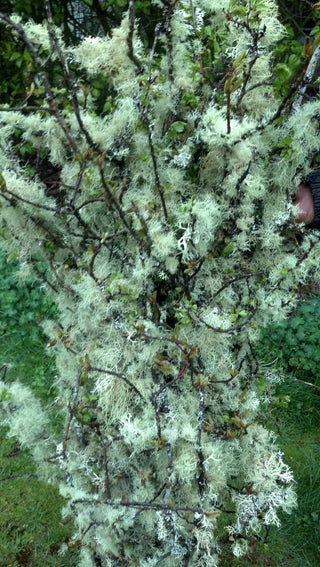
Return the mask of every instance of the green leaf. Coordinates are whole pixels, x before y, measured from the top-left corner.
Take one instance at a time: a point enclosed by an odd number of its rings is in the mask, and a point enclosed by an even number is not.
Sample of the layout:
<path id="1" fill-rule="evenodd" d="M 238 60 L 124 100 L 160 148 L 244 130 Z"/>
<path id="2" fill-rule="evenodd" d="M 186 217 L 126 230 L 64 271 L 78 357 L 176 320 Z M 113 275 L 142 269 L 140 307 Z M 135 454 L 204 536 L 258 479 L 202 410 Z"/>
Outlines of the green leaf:
<path id="1" fill-rule="evenodd" d="M 280 78 L 283 80 L 287 80 L 290 78 L 291 74 L 291 70 L 289 66 L 284 63 L 279 63 L 275 66 L 274 71 L 274 73 L 276 77 Z"/>

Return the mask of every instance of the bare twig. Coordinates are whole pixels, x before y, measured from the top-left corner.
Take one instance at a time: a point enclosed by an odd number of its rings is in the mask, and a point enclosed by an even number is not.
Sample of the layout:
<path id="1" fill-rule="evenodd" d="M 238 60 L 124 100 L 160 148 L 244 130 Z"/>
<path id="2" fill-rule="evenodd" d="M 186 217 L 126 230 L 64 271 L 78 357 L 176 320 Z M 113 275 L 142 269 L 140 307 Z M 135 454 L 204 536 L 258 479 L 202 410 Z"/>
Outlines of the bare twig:
<path id="1" fill-rule="evenodd" d="M 154 185 L 156 190 L 159 194 L 162 207 L 165 220 L 168 221 L 168 216 L 166 204 L 163 190 L 161 185 L 156 156 L 152 138 L 152 131 L 151 126 L 147 117 L 145 116 L 144 122 L 145 122 L 147 128 L 148 136 L 149 147 L 153 165 L 155 180 L 156 184 Z"/>
<path id="2" fill-rule="evenodd" d="M 47 27 L 51 45 L 51 49 L 57 53 L 61 65 L 68 89 L 71 95 L 72 104 L 73 108 L 80 130 L 84 135 L 87 142 L 90 147 L 98 151 L 98 146 L 92 139 L 88 131 L 84 126 L 82 118 L 81 119 L 79 104 L 76 91 L 70 73 L 65 56 L 63 54 L 57 37 L 54 28 L 50 4 L 49 0 L 45 0 L 45 6 L 47 14 L 48 20 Z"/>
<path id="3" fill-rule="evenodd" d="M 111 499 L 112 495 L 111 494 L 111 486 L 109 474 L 108 452 L 108 448 L 110 444 L 105 442 L 105 437 L 106 436 L 102 435 L 102 451 L 103 455 L 104 473 L 104 491 L 108 499 Z"/>
<path id="4" fill-rule="evenodd" d="M 1 370 L 2 372 L 1 380 L 5 381 L 7 370 L 8 372 L 8 365 L 7 363 L 3 363 L 0 368 L 0 372 Z"/>
<path id="5" fill-rule="evenodd" d="M 214 293 L 212 297 L 214 298 L 218 296 L 223 290 L 237 282 L 244 279 L 248 279 L 252 277 L 256 277 L 268 274 L 265 270 L 259 270 L 256 272 L 254 272 L 246 274 L 240 274 L 235 276 L 226 282 Z"/>
<path id="6" fill-rule="evenodd" d="M 69 412 L 65 427 L 64 438 L 62 446 L 62 454 L 63 458 L 66 458 L 66 452 L 69 439 L 70 427 L 76 411 L 78 401 L 81 377 L 83 368 L 82 365 L 79 365 L 76 381 L 75 385 L 73 390 L 72 397 L 68 404 L 68 410 Z"/>
<path id="7" fill-rule="evenodd" d="M 295 377 L 291 377 L 291 379 L 297 382 L 302 383 L 309 386 L 314 388 L 318 390 L 320 390 L 320 386 L 316 385 L 316 384 L 305 381 L 301 379 Z"/>
<path id="8" fill-rule="evenodd" d="M 186 362 L 182 367 L 176 377 L 174 378 L 169 382 L 167 382 L 157 390 L 154 395 L 157 397 L 166 389 L 171 386 L 183 377 L 186 373 L 189 367 L 189 362 Z"/>
<path id="9" fill-rule="evenodd" d="M 128 51 L 129 58 L 131 59 L 137 68 L 140 73 L 142 70 L 142 65 L 140 61 L 134 53 L 133 40 L 135 25 L 134 1 L 135 0 L 129 0 L 129 34 L 127 39 Z"/>
<path id="10" fill-rule="evenodd" d="M 299 88 L 298 93 L 293 103 L 292 107 L 292 111 L 295 112 L 298 110 L 301 105 L 307 89 L 313 79 L 319 61 L 320 55 L 320 45 L 315 47 L 315 48 L 305 71 L 304 76 Z"/>
<path id="11" fill-rule="evenodd" d="M 12 197 L 12 198 L 39 209 L 50 211 L 57 213 L 61 212 L 59 208 L 57 208 L 42 204 L 33 202 L 19 195 L 10 190 L 6 187 L 2 194 L 3 197 L 6 198 L 6 193 Z M 64 213 L 68 215 L 68 212 Z"/>
<path id="12" fill-rule="evenodd" d="M 111 204 L 118 213 L 121 220 L 123 224 L 127 230 L 138 244 L 142 247 L 142 241 L 138 237 L 135 232 L 126 220 L 125 215 L 117 199 L 110 190 L 107 183 L 104 175 L 103 166 L 103 157 L 99 162 L 99 169 L 102 186 L 104 190 L 104 194 L 105 200 L 107 204 Z"/>
<path id="13" fill-rule="evenodd" d="M 80 167 L 76 182 L 74 188 L 73 194 L 71 199 L 70 202 L 70 206 L 73 207 L 80 188 L 83 176 L 84 173 L 87 165 L 86 161 L 84 160 L 80 165 Z"/>
<path id="14" fill-rule="evenodd" d="M 157 393 L 156 393 L 151 396 L 151 401 L 154 409 L 155 415 L 156 424 L 157 430 L 157 435 L 159 442 L 162 442 L 162 433 L 161 422 L 160 417 L 158 404 L 157 397 Z"/>
<path id="15" fill-rule="evenodd" d="M 219 508 L 215 508 L 212 510 L 205 510 L 201 507 L 179 506 L 160 504 L 155 503 L 151 502 L 144 502 L 130 501 L 108 500 L 90 499 L 82 498 L 73 500 L 70 506 L 73 508 L 80 504 L 88 504 L 86 503 L 97 505 L 108 505 L 114 507 L 120 507 L 131 508 L 141 510 L 155 510 L 173 512 L 189 512 L 194 514 L 198 514 L 209 517 L 219 516 L 221 512 Z"/>
<path id="16" fill-rule="evenodd" d="M 204 389 L 200 387 L 199 392 L 199 404 L 198 415 L 197 438 L 198 472 L 197 478 L 199 490 L 200 497 L 202 497 L 207 484 L 204 462 L 204 456 L 201 444 L 201 438 L 203 425 L 204 415 L 205 402 Z"/>
<path id="17" fill-rule="evenodd" d="M 144 397 L 134 384 L 127 378 L 124 375 L 117 372 L 106 369 L 96 368 L 98 367 L 93 367 L 89 364 L 87 370 L 105 374 L 108 375 L 113 376 L 120 379 L 126 383 L 130 388 L 134 390 L 134 391 L 141 399 L 145 399 Z"/>

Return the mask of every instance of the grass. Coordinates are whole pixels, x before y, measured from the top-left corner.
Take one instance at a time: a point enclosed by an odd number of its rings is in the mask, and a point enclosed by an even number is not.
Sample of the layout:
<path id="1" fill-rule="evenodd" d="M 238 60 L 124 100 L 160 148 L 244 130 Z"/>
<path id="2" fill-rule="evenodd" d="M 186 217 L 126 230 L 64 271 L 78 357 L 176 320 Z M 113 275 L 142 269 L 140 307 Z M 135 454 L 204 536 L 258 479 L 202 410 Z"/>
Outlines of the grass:
<path id="1" fill-rule="evenodd" d="M 59 496 L 56 489 L 37 479 L 35 475 L 35 470 L 27 451 L 22 451 L 13 439 L 5 438 L 5 429 L 1 427 L 0 462 L 0 567 L 75 567 L 77 563 L 77 552 L 71 548 L 68 544 L 72 535 L 72 523 L 63 521 L 61 517 L 61 509 L 64 503 L 63 499 Z M 66 544 L 68 552 L 64 555 L 60 554 L 61 544 Z"/>
<path id="2" fill-rule="evenodd" d="M 291 516 L 283 516 L 281 529 L 275 532 L 271 541 L 274 546 L 274 551 L 280 548 L 280 555 L 281 563 L 286 565 L 285 561 L 293 567 L 319 567 L 320 563 L 320 427 L 320 397 L 317 390 L 288 379 L 279 388 L 281 394 L 289 395 L 291 400 L 287 409 L 281 409 L 276 417 L 280 446 L 284 453 L 286 461 L 292 469 L 297 484 L 298 508 Z"/>

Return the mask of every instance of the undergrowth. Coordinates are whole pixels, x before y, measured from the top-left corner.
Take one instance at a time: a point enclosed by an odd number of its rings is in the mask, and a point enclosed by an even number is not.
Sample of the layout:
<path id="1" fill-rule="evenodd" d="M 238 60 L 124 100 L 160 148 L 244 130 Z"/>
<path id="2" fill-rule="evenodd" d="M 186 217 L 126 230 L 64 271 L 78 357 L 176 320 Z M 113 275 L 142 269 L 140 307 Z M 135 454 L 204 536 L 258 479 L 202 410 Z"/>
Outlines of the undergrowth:
<path id="1" fill-rule="evenodd" d="M 27 451 L 21 449 L 15 440 L 7 438 L 5 427 L 0 427 L 0 567 L 76 567 L 77 552 L 70 543 L 73 530 L 72 522 L 62 520 L 61 511 L 64 501 L 59 495 L 57 490 L 37 478 L 34 465 Z M 19 380 L 31 388 L 45 405 L 53 400 L 55 393 L 54 383 L 55 369 L 53 359 L 45 350 L 46 338 L 43 333 L 40 324 L 42 320 L 54 317 L 56 312 L 54 302 L 44 294 L 38 281 L 31 279 L 22 282 L 15 276 L 19 266 L 14 262 L 8 262 L 4 256 L 0 254 L 0 372 L 5 381 Z M 63 545 L 66 550 L 65 554 L 59 553 Z"/>
<path id="2" fill-rule="evenodd" d="M 280 528 L 271 530 L 267 543 L 262 543 L 258 546 L 264 558 L 253 562 L 234 562 L 235 566 L 253 565 L 260 567 L 271 565 L 279 565 L 297 567 L 318 567 L 320 563 L 320 385 L 319 363 L 320 359 L 320 296 L 313 296 L 302 301 L 290 318 L 262 329 L 260 342 L 257 347 L 258 357 L 265 363 L 278 368 L 282 374 L 282 380 L 278 385 L 274 393 L 272 402 L 263 420 L 278 434 L 278 443 L 285 456 L 285 460 L 294 472 L 298 502 L 298 509 L 289 516 L 283 514 Z"/>

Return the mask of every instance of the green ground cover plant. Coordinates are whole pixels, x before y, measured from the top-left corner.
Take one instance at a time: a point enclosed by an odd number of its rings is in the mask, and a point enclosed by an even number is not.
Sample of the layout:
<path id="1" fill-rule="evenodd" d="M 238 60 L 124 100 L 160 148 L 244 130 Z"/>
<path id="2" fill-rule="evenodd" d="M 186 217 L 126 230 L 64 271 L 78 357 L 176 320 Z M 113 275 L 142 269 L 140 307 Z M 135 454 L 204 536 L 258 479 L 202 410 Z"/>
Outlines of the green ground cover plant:
<path id="1" fill-rule="evenodd" d="M 320 336 L 319 322 L 320 320 L 320 304 L 319 297 L 312 297 L 307 300 L 301 302 L 290 318 L 270 325 L 262 330 L 260 343 L 257 347 L 258 353 L 269 363 L 276 362 L 278 366 L 283 368 L 284 371 L 293 377 L 296 376 L 314 383 L 320 386 L 320 376 L 319 372 L 320 364 L 320 349 L 318 348 Z"/>
<path id="2" fill-rule="evenodd" d="M 19 264 L 12 258 L 8 260 L 5 254 L 0 253 L 0 348 L 1 358 L 0 362 L 1 374 L 5 376 L 6 381 L 12 381 L 18 377 L 25 384 L 31 387 L 38 397 L 42 397 L 44 401 L 54 399 L 54 362 L 45 346 L 48 341 L 41 327 L 41 322 L 46 319 L 53 319 L 56 314 L 56 307 L 49 295 L 45 293 L 39 282 L 34 278 L 19 279 Z M 44 266 L 39 264 L 38 269 L 43 272 Z"/>

